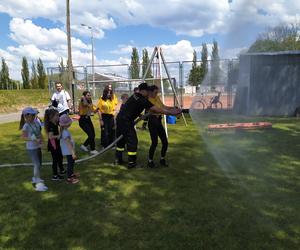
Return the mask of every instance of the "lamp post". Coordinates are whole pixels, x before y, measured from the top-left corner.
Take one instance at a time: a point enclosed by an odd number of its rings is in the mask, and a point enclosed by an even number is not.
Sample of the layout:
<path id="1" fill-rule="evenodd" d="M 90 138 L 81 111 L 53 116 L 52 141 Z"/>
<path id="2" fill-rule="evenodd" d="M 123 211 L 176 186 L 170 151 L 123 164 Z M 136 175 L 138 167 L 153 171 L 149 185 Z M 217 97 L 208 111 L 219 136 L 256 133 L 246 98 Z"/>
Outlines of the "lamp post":
<path id="1" fill-rule="evenodd" d="M 87 28 L 91 30 L 91 36 L 92 52 L 92 72 L 93 88 L 93 95 L 95 98 L 95 80 L 94 65 L 94 40 L 93 29 L 92 27 L 82 23 L 81 26 L 87 27 Z"/>

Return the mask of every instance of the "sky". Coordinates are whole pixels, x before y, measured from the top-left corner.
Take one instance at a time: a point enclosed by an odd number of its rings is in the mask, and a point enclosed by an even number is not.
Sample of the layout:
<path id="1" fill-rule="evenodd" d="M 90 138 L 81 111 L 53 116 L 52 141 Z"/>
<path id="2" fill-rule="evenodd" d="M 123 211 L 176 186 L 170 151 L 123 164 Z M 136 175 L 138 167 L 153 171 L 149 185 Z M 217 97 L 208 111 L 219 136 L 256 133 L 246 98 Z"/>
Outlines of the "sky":
<path id="1" fill-rule="evenodd" d="M 166 61 L 181 61 L 192 60 L 193 50 L 196 50 L 200 59 L 201 43 L 208 43 L 209 50 L 214 39 L 219 43 L 221 58 L 234 58 L 254 42 L 258 34 L 268 27 L 300 21 L 300 0 L 163 0 L 86 0 L 70 0 L 71 12 L 71 24 L 73 65 L 90 65 L 92 60 L 91 31 L 81 23 L 93 28 L 95 50 L 95 64 L 113 64 L 130 63 L 131 52 L 133 47 L 138 48 L 141 57 L 143 47 L 147 48 L 150 54 L 155 46 L 162 46 Z M 10 70 L 11 78 L 20 79 L 21 60 L 24 55 L 30 62 L 41 58 L 46 66 L 57 66 L 62 57 L 66 62 L 67 52 L 65 7 L 66 1 L 62 0 L 0 0 L 0 57 L 5 58 Z"/>

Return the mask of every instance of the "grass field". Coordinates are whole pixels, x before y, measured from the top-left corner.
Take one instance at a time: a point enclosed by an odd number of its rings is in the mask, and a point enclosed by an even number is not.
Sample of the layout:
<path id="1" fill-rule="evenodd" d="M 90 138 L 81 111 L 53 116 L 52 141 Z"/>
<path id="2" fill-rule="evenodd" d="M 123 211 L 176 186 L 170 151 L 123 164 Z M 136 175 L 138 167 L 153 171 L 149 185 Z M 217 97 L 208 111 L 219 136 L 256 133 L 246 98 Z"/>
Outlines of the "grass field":
<path id="1" fill-rule="evenodd" d="M 111 164 L 113 156 L 112 151 L 98 158 L 75 166 L 81 174 L 81 182 L 77 185 L 68 185 L 63 182 L 50 182 L 51 167 L 42 168 L 42 174 L 49 188 L 49 192 L 41 193 L 33 191 L 30 181 L 32 172 L 31 168 L 0 168 L 0 249 L 300 249 L 300 200 L 299 196 L 300 186 L 300 121 L 295 119 L 267 119 L 275 124 L 273 129 L 264 131 L 247 131 L 235 133 L 207 133 L 202 126 L 200 130 L 189 121 L 188 129 L 181 123 L 169 127 L 170 140 L 169 157 L 170 168 L 157 169 L 135 169 L 131 170 Z M 28 161 L 23 144 L 17 132 L 17 123 L 0 125 L 0 163 Z M 144 163 L 149 145 L 149 134 L 145 131 L 139 131 L 139 162 Z M 78 147 L 85 137 L 75 122 L 71 127 Z M 44 150 L 44 160 L 49 159 L 49 154 Z"/>
<path id="2" fill-rule="evenodd" d="M 41 104 L 43 108 L 44 107 L 48 105 L 49 101 L 49 93 L 47 89 L 45 90 L 37 90 L 39 89 L 34 90 L 30 89 L 31 90 L 0 90 L 0 113 L 12 112 L 16 112 L 27 106 L 41 107 Z"/>

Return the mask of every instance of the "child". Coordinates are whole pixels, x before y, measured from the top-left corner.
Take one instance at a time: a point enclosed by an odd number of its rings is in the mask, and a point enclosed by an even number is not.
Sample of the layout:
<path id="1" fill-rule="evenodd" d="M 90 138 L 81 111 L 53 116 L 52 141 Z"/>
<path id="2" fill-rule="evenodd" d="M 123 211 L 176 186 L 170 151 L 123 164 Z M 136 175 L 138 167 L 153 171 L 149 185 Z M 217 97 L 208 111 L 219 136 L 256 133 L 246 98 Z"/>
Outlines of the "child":
<path id="1" fill-rule="evenodd" d="M 67 114 L 64 114 L 60 116 L 59 120 L 59 124 L 61 128 L 61 134 L 60 143 L 62 154 L 62 155 L 67 157 L 67 182 L 71 184 L 75 184 L 79 182 L 78 176 L 79 177 L 80 176 L 77 172 L 76 175 L 73 171 L 73 169 L 76 157 L 75 150 L 75 144 L 73 139 L 68 129 L 71 126 L 72 120 Z"/>
<path id="2" fill-rule="evenodd" d="M 129 95 L 125 93 L 126 94 L 122 94 L 121 97 L 122 103 L 120 107 L 120 111 L 129 98 Z"/>
<path id="3" fill-rule="evenodd" d="M 65 174 L 65 171 L 63 167 L 63 158 L 60 146 L 60 136 L 58 122 L 59 124 L 59 114 L 58 110 L 53 108 L 50 108 L 45 111 L 44 124 L 45 130 L 48 136 L 48 149 L 51 153 L 52 159 L 52 168 L 53 174 L 52 179 L 53 181 L 65 179 L 64 178 L 63 176 L 58 174 L 58 166 L 60 170 L 60 174 Z"/>
<path id="4" fill-rule="evenodd" d="M 40 183 L 44 182 L 40 177 L 40 169 L 42 162 L 42 155 L 41 148 L 42 140 L 41 127 L 39 123 L 35 119 L 37 112 L 37 110 L 31 107 L 27 107 L 22 111 L 22 115 L 19 128 L 22 129 L 22 136 L 26 141 L 26 148 L 31 159 L 33 164 L 33 173 L 32 182 L 35 187 Z M 36 190 L 39 191 L 46 191 L 47 187 L 41 183 Z"/>

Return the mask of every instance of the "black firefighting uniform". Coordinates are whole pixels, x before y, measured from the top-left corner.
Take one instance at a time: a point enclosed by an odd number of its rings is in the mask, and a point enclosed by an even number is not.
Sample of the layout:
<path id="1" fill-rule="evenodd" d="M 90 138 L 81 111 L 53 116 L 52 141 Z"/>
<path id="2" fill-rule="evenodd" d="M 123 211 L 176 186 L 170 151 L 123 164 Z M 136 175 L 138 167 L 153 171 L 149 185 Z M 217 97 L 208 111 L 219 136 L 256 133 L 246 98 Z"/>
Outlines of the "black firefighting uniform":
<path id="1" fill-rule="evenodd" d="M 138 139 L 134 125 L 135 118 L 138 118 L 144 109 L 150 109 L 153 105 L 148 99 L 144 97 L 139 93 L 136 93 L 132 95 L 122 107 L 116 118 L 117 132 L 116 130 L 117 139 L 121 134 L 124 137 L 117 143 L 116 152 L 116 158 L 118 162 L 123 162 L 122 154 L 125 149 L 125 145 L 127 146 L 128 156 L 128 165 L 136 165 Z"/>

